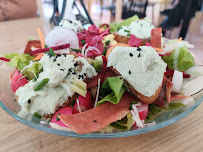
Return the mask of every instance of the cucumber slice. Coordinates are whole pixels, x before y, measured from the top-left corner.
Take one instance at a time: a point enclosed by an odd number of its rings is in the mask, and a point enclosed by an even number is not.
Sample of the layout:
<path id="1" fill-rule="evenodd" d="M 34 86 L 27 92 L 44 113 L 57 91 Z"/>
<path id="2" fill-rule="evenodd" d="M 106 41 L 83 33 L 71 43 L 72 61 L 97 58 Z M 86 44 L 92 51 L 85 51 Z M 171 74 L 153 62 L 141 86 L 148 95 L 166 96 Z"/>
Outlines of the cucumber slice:
<path id="1" fill-rule="evenodd" d="M 84 90 L 79 87 L 75 85 L 73 85 L 72 84 L 71 89 L 82 96 L 86 98 L 87 90 Z"/>
<path id="2" fill-rule="evenodd" d="M 73 81 L 73 84 L 77 86 L 83 90 L 87 90 L 87 84 L 81 80 L 75 77 Z"/>

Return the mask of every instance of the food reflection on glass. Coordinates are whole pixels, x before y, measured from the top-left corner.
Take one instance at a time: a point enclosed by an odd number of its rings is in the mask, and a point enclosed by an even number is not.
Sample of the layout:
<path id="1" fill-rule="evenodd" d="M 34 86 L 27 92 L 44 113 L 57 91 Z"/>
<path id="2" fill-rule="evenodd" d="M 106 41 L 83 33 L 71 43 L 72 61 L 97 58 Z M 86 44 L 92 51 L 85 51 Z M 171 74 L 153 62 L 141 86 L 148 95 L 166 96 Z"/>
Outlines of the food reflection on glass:
<path id="1" fill-rule="evenodd" d="M 96 132 L 109 133 L 121 131 L 133 130 L 157 124 L 155 118 L 164 111 L 170 111 L 177 110 L 189 104 L 194 101 L 193 96 L 201 90 L 203 85 L 203 70 L 202 66 L 195 65 L 195 61 L 189 50 L 193 45 L 181 39 L 167 40 L 162 37 L 162 29 L 154 27 L 148 18 L 139 20 L 136 15 L 119 23 L 102 24 L 99 28 L 94 25 L 89 26 L 87 30 L 83 28 L 81 23 L 77 21 L 62 20 L 60 24 L 47 34 L 45 41 L 40 29 L 37 29 L 41 40 L 30 40 L 28 41 L 23 54 L 15 53 L 6 54 L 0 59 L 8 63 L 6 64 L 15 68 L 10 75 L 10 82 L 11 88 L 15 95 L 22 110 L 17 114 L 22 117 L 27 114 L 31 114 L 42 120 L 47 120 L 48 126 L 59 130 L 72 131 L 81 134 Z"/>

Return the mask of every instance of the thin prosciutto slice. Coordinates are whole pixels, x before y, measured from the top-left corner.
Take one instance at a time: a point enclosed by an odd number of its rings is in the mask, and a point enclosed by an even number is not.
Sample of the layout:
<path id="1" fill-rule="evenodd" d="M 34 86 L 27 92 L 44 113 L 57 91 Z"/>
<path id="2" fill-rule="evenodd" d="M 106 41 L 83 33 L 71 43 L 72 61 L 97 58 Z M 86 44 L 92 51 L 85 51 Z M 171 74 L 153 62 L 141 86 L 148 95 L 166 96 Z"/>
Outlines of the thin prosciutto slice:
<path id="1" fill-rule="evenodd" d="M 68 126 L 74 131 L 79 134 L 82 134 L 94 132 L 100 130 L 110 124 L 125 117 L 129 112 L 130 101 L 135 101 L 135 97 L 129 93 L 127 92 L 125 92 L 120 101 L 118 104 L 113 104 L 109 102 L 105 102 L 105 103 L 97 107 L 84 112 L 72 115 L 62 115 L 58 116 L 62 122 Z"/>
<path id="2" fill-rule="evenodd" d="M 90 80 L 87 85 L 87 88 L 91 88 L 97 86 L 98 85 L 98 81 L 99 77 L 100 79 L 103 77 L 103 73 L 99 73 L 98 75 Z M 110 69 L 107 69 L 104 76 L 103 80 L 104 80 L 108 77 L 118 76 Z"/>
<path id="3" fill-rule="evenodd" d="M 165 101 L 166 99 L 169 104 L 171 101 L 171 89 L 173 85 L 173 83 L 168 79 L 164 76 L 162 84 L 162 89 L 160 95 L 157 99 L 153 104 L 155 104 L 162 108 L 163 108 L 165 104 Z"/>
<path id="4" fill-rule="evenodd" d="M 161 40 L 162 32 L 162 28 L 155 28 L 151 30 L 151 42 L 150 43 L 152 47 L 156 48 L 160 48 L 161 50 Z"/>
<path id="5" fill-rule="evenodd" d="M 164 80 L 166 84 L 166 98 L 168 103 L 170 103 L 171 99 L 171 89 L 173 85 L 173 84 L 170 80 L 165 77 L 164 76 Z"/>

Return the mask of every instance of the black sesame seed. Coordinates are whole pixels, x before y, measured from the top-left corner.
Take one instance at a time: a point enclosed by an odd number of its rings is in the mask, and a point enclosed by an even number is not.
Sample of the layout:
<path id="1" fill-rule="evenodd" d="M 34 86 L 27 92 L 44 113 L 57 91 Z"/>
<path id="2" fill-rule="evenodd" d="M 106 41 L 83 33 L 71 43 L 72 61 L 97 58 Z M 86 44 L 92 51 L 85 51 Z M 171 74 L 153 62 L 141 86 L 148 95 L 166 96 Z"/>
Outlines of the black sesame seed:
<path id="1" fill-rule="evenodd" d="M 63 54 L 66 58 L 67 54 L 66 53 Z"/>
<path id="2" fill-rule="evenodd" d="M 56 58 L 54 58 L 53 62 L 57 61 L 56 60 Z"/>
<path id="3" fill-rule="evenodd" d="M 28 102 L 29 105 L 31 103 L 31 99 L 29 99 Z"/>
<path id="4" fill-rule="evenodd" d="M 86 73 L 84 73 L 84 76 L 86 76 Z"/>
<path id="5" fill-rule="evenodd" d="M 136 22 L 139 23 L 139 20 Z"/>
<path id="6" fill-rule="evenodd" d="M 76 72 L 74 72 L 71 74 L 76 75 Z"/>
<path id="7" fill-rule="evenodd" d="M 79 78 L 81 78 L 81 75 L 79 73 Z"/>
<path id="8" fill-rule="evenodd" d="M 138 56 L 139 58 L 140 56 L 140 52 Z"/>
<path id="9" fill-rule="evenodd" d="M 71 23 L 72 23 L 72 21 L 68 21 Z"/>
<path id="10" fill-rule="evenodd" d="M 81 78 L 84 79 L 84 76 L 82 75 L 81 74 Z"/>
<path id="11" fill-rule="evenodd" d="M 59 69 L 62 71 L 64 71 L 64 69 Z"/>
<path id="12" fill-rule="evenodd" d="M 131 56 L 129 57 L 133 57 L 133 54 L 132 53 L 128 54 Z"/>
<path id="13" fill-rule="evenodd" d="M 50 54 L 48 54 L 49 58 L 51 58 L 53 56 Z"/>
<path id="14" fill-rule="evenodd" d="M 61 54 L 59 54 L 55 57 L 61 57 Z"/>
<path id="15" fill-rule="evenodd" d="M 14 99 L 12 100 L 16 101 L 18 100 Z"/>
<path id="16" fill-rule="evenodd" d="M 129 69 L 129 74 L 131 74 L 131 71 Z"/>
<path id="17" fill-rule="evenodd" d="M 74 63 L 74 66 L 77 67 L 78 65 L 78 63 Z"/>
<path id="18" fill-rule="evenodd" d="M 97 120 L 93 120 L 93 122 L 97 122 Z"/>
<path id="19" fill-rule="evenodd" d="M 57 65 L 60 66 L 59 62 Z"/>
<path id="20" fill-rule="evenodd" d="M 70 69 L 67 71 L 72 72 L 72 70 Z"/>
<path id="21" fill-rule="evenodd" d="M 139 47 L 137 47 L 137 51 L 141 51 L 141 48 Z"/>
<path id="22" fill-rule="evenodd" d="M 139 24 L 142 26 L 143 26 L 143 24 Z"/>

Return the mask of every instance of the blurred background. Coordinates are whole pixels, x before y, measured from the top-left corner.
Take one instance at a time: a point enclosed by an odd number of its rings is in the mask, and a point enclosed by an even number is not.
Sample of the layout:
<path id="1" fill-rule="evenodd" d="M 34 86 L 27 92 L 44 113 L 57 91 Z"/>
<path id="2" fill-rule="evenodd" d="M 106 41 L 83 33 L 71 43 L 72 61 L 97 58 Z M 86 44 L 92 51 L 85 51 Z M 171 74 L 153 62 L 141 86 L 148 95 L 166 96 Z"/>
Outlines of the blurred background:
<path id="1" fill-rule="evenodd" d="M 98 25 L 102 23 L 118 22 L 122 20 L 137 14 L 139 18 L 147 17 L 151 18 L 153 24 L 157 27 L 162 27 L 164 36 L 168 38 L 176 38 L 183 37 L 183 39 L 187 40 L 196 45 L 197 48 L 201 48 L 203 43 L 203 15 L 202 0 L 0 0 L 0 28 L 4 22 L 8 23 L 17 20 L 24 22 L 32 18 L 38 18 L 42 24 L 44 35 L 48 32 L 55 26 L 59 24 L 60 20 L 64 19 L 75 20 L 75 19 L 80 20 L 85 27 L 87 27 L 92 24 Z"/>

